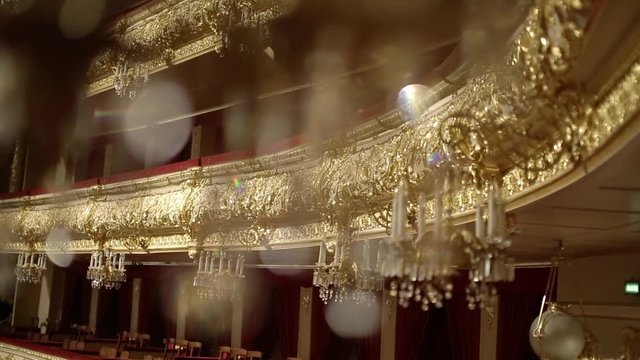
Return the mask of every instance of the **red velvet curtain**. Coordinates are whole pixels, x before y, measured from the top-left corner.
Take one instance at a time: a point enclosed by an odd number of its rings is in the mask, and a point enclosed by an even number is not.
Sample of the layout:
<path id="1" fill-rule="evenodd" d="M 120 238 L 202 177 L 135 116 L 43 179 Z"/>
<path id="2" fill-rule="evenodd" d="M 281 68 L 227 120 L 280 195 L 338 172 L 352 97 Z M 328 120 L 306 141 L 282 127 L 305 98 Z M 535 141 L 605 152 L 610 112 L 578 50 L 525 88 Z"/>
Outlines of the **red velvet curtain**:
<path id="1" fill-rule="evenodd" d="M 514 359 L 531 360 L 537 360 L 538 358 L 533 352 L 528 342 L 530 325 L 538 314 L 542 298 L 541 294 L 521 293 L 505 293 L 500 295 L 499 304 L 498 333 L 498 337 L 497 360 L 510 360 Z"/>
<path id="2" fill-rule="evenodd" d="M 327 355 L 332 333 L 331 330 L 326 322 L 324 314 L 324 304 L 319 297 L 318 289 L 314 286 L 312 297 L 312 315 L 311 338 L 311 360 L 325 360 L 330 358 L 325 355 Z"/>
<path id="3" fill-rule="evenodd" d="M 516 282 L 500 284 L 498 289 L 499 297 L 498 336 L 497 360 L 509 360 L 513 359 L 534 360 L 538 359 L 529 345 L 529 327 L 538 314 L 544 292 L 545 292 L 550 268 L 533 268 L 531 269 L 517 269 L 516 274 Z"/>
<path id="4" fill-rule="evenodd" d="M 282 359 L 285 360 L 289 357 L 296 357 L 298 350 L 298 337 L 299 317 L 300 295 L 300 287 L 280 287 L 276 293 L 276 306 L 279 334 L 280 350 L 282 355 Z"/>
<path id="5" fill-rule="evenodd" d="M 360 338 L 355 340 L 357 354 L 358 360 L 376 360 L 380 359 L 380 347 L 381 343 L 379 330 L 377 333 L 368 337 L 364 338 Z"/>
<path id="6" fill-rule="evenodd" d="M 448 332 L 452 360 L 475 360 L 479 359 L 480 334 L 480 311 L 477 307 L 475 310 L 469 310 L 466 298 L 461 293 L 456 296 L 447 302 L 445 309 L 447 316 Z"/>
<path id="7" fill-rule="evenodd" d="M 430 312 L 423 312 L 418 305 L 412 304 L 406 308 L 398 307 L 396 310 L 396 332 L 395 355 L 395 359 L 419 359 L 421 349 L 419 345 L 427 339 Z"/>

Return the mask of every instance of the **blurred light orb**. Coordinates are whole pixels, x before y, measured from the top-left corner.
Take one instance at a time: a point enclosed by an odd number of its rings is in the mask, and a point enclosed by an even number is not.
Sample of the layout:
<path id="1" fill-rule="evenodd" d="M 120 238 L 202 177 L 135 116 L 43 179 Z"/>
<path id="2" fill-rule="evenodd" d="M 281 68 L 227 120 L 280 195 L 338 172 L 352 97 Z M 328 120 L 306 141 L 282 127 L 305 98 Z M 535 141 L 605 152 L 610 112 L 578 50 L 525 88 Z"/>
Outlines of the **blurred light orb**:
<path id="1" fill-rule="evenodd" d="M 347 338 L 361 338 L 370 336 L 374 334 L 378 331 L 380 324 L 380 305 L 378 299 L 373 303 L 369 305 L 358 304 L 349 293 L 346 299 L 341 302 L 329 302 L 325 310 L 325 318 L 329 326 L 337 335 Z"/>
<path id="2" fill-rule="evenodd" d="M 92 33 L 97 27 L 102 19 L 105 7 L 105 0 L 66 0 L 61 9 L 59 16 L 59 24 L 62 34 L 66 37 L 72 39 L 82 38 Z"/>
<path id="3" fill-rule="evenodd" d="M 428 111 L 429 107 L 433 105 L 436 101 L 435 93 L 425 85 L 417 84 L 413 84 L 403 87 L 399 92 L 397 100 L 397 107 L 403 119 L 408 122 L 415 121 Z"/>
<path id="4" fill-rule="evenodd" d="M 65 229 L 59 228 L 53 228 L 47 236 L 46 241 L 50 246 L 48 248 L 54 248 L 66 245 L 72 240 L 70 235 Z M 50 261 L 57 266 L 62 267 L 68 267 L 72 262 L 74 257 L 73 254 L 63 253 L 48 250 L 47 254 Z"/>
<path id="5" fill-rule="evenodd" d="M 536 331 L 538 324 L 538 316 L 531 325 L 529 335 L 529 342 L 534 352 L 542 359 L 555 360 L 576 360 L 585 346 L 585 331 L 580 321 L 575 317 L 556 308 L 552 307 L 541 314 L 541 320 L 542 327 L 538 337 Z"/>
<path id="6" fill-rule="evenodd" d="M 191 137 L 192 117 L 176 119 L 192 112 L 193 108 L 189 97 L 185 90 L 180 85 L 170 82 L 158 82 L 148 86 L 142 94 L 134 99 L 125 113 L 123 120 L 125 131 L 123 135 L 126 146 L 133 157 L 149 166 L 155 166 L 165 164 L 179 154 Z"/>

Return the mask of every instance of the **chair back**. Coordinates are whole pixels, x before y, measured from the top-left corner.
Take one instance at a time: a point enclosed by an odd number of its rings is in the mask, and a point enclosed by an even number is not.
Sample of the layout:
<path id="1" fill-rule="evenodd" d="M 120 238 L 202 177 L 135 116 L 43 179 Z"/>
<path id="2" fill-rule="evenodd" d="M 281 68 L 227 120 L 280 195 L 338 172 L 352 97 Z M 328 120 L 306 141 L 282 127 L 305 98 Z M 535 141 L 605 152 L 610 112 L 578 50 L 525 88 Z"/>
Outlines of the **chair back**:
<path id="1" fill-rule="evenodd" d="M 201 349 L 202 347 L 202 343 L 200 342 L 190 342 L 192 341 L 188 342 L 189 354 L 190 358 L 194 356 L 194 350 L 197 349 L 197 356 L 200 356 Z"/>
<path id="2" fill-rule="evenodd" d="M 69 349 L 69 344 L 70 340 L 69 338 L 65 338 L 64 340 L 63 338 L 62 349 Z"/>
<path id="3" fill-rule="evenodd" d="M 84 351 L 86 347 L 86 343 L 84 341 L 81 341 L 77 342 L 76 346 L 76 350 Z"/>
<path id="4" fill-rule="evenodd" d="M 146 354 L 143 356 L 143 360 L 153 360 L 153 356 L 148 354 Z"/>
<path id="5" fill-rule="evenodd" d="M 78 341 L 76 340 L 71 340 L 69 344 L 69 350 L 76 350 L 77 345 Z"/>
<path id="6" fill-rule="evenodd" d="M 219 356 L 220 360 L 228 360 L 230 359 L 231 351 L 231 347 L 227 346 L 220 346 L 219 349 Z"/>
<path id="7" fill-rule="evenodd" d="M 117 349 L 114 347 L 109 347 L 107 350 L 106 354 L 108 359 L 115 359 L 117 354 Z"/>
<path id="8" fill-rule="evenodd" d="M 246 356 L 248 360 L 261 360 L 262 358 L 262 353 L 259 351 L 248 351 Z"/>
<path id="9" fill-rule="evenodd" d="M 122 359 L 129 359 L 130 354 L 129 351 L 122 351 L 119 358 Z"/>
<path id="10" fill-rule="evenodd" d="M 99 351 L 98 355 L 102 358 L 106 358 L 107 354 L 107 350 L 108 350 L 106 346 L 102 346 Z"/>
<path id="11" fill-rule="evenodd" d="M 247 351 L 246 349 L 236 348 L 232 348 L 231 351 L 231 360 L 246 360 L 247 356 Z"/>
<path id="12" fill-rule="evenodd" d="M 150 339 L 150 334 L 141 334 L 138 336 L 139 342 L 139 347 L 142 348 L 146 347 L 149 343 Z"/>

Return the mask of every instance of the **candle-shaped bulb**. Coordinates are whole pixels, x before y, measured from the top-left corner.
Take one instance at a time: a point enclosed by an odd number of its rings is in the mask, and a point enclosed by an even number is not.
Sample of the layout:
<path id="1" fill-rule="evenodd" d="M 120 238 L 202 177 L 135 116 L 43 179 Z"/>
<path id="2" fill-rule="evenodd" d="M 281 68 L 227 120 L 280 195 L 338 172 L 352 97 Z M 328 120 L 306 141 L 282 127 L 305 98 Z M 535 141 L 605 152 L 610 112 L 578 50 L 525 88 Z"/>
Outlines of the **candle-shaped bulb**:
<path id="1" fill-rule="evenodd" d="M 395 190 L 392 209 L 393 213 L 392 214 L 391 235 L 392 241 L 400 241 L 404 239 L 405 231 L 405 226 L 407 218 L 407 184 L 405 179 L 402 179 Z"/>
<path id="2" fill-rule="evenodd" d="M 369 242 L 367 241 L 365 241 L 363 245 L 363 264 L 365 269 L 370 269 L 370 249 Z"/>
<path id="3" fill-rule="evenodd" d="M 325 264 L 326 266 L 326 246 L 324 241 L 323 240 L 320 244 L 319 250 L 318 265 L 324 266 Z"/>
<path id="4" fill-rule="evenodd" d="M 426 196 L 424 192 L 420 192 L 418 199 L 418 206 L 417 227 L 417 231 L 419 236 L 423 234 L 425 232 L 426 214 L 426 210 L 425 206 L 426 200 Z"/>
<path id="5" fill-rule="evenodd" d="M 476 207 L 475 235 L 477 239 L 482 239 L 485 237 L 485 232 L 484 211 L 483 204 L 479 201 Z"/>

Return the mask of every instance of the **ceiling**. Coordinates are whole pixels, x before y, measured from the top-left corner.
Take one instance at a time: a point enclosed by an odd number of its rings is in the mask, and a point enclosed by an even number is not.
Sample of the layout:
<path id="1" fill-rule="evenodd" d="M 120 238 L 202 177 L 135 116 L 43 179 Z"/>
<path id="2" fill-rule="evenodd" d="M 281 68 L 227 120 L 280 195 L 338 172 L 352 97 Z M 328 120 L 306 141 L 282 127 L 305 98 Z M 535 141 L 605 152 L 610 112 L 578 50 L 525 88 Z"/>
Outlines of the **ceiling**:
<path id="1" fill-rule="evenodd" d="M 604 164 L 573 184 L 543 199 L 518 209 L 514 212 L 518 220 L 518 234 L 514 236 L 511 252 L 519 261 L 534 261 L 547 260 L 557 252 L 558 240 L 562 240 L 567 254 L 571 256 L 585 256 L 624 252 L 640 251 L 640 168 L 637 164 L 640 156 L 640 137 L 636 136 L 631 142 Z"/>

